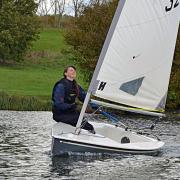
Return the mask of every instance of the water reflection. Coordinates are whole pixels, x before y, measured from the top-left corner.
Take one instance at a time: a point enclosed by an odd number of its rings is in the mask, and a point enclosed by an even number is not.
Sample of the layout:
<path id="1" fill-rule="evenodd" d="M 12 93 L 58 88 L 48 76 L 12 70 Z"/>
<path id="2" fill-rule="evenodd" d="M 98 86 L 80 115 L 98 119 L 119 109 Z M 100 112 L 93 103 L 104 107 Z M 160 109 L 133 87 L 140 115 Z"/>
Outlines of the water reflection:
<path id="1" fill-rule="evenodd" d="M 52 120 L 52 114 L 48 112 L 26 112 L 0 111 L 0 179 L 127 179 L 155 179 L 153 180 L 162 179 L 180 179 L 179 171 L 180 167 L 180 121 L 174 117 L 168 116 L 168 118 L 158 122 L 153 132 L 154 134 L 159 136 L 166 143 L 164 147 L 159 153 L 151 155 L 114 155 L 90 154 L 74 156 L 75 155 L 69 155 L 58 157 L 50 157 L 51 133 L 51 128 L 54 122 Z M 129 126 L 133 125 L 136 129 L 138 129 L 144 126 L 150 126 L 157 119 L 131 116 L 122 116 L 120 120 L 124 123 L 130 122 Z"/>
<path id="2" fill-rule="evenodd" d="M 56 174 L 57 176 L 69 179 L 92 179 L 92 177 L 95 179 L 120 179 L 118 178 L 125 179 L 169 179 L 170 177 L 177 178 L 178 176 L 178 167 L 171 162 L 171 160 L 162 158 L 158 156 L 150 156 L 138 155 L 120 156 L 115 157 L 95 157 L 91 156 L 91 158 L 84 156 L 74 157 L 76 156 L 58 157 L 54 157 L 52 160 L 52 172 Z M 172 173 L 174 169 L 174 175 Z M 171 176 L 168 175 L 171 174 Z"/>

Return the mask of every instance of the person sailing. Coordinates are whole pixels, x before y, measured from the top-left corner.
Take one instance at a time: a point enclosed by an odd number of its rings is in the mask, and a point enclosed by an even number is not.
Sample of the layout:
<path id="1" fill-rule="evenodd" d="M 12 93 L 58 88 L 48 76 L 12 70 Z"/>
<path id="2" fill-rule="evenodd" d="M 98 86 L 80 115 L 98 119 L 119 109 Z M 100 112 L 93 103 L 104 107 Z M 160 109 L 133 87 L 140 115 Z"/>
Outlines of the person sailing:
<path id="1" fill-rule="evenodd" d="M 64 71 L 63 76 L 64 74 L 64 78 L 55 83 L 52 93 L 52 99 L 53 103 L 52 107 L 53 119 L 57 122 L 61 122 L 72 125 L 72 126 L 76 126 L 80 113 L 77 109 L 76 100 L 77 97 L 83 103 L 86 96 L 86 93 L 80 85 L 78 85 L 75 79 L 76 77 L 76 68 L 73 66 L 68 66 Z M 82 121 L 82 128 L 94 134 L 95 134 L 94 128 L 91 124 L 86 121 Z"/>

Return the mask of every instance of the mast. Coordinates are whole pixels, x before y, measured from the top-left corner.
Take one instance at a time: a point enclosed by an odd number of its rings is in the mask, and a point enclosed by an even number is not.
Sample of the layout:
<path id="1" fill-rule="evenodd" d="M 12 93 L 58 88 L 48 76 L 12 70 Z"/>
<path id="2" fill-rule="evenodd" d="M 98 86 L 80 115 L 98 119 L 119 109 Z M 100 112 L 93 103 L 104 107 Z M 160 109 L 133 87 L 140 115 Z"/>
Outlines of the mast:
<path id="1" fill-rule="evenodd" d="M 97 89 L 98 83 L 98 81 L 96 79 L 97 77 L 102 64 L 108 48 L 113 34 L 115 29 L 121 13 L 123 9 L 124 5 L 126 1 L 127 0 L 120 0 L 114 16 L 109 30 L 104 44 L 102 50 L 97 64 L 92 78 L 91 81 L 87 94 L 82 107 L 78 121 L 76 127 L 76 133 L 78 134 L 80 130 L 79 128 L 82 122 L 84 114 L 86 109 L 91 95 L 94 90 Z"/>

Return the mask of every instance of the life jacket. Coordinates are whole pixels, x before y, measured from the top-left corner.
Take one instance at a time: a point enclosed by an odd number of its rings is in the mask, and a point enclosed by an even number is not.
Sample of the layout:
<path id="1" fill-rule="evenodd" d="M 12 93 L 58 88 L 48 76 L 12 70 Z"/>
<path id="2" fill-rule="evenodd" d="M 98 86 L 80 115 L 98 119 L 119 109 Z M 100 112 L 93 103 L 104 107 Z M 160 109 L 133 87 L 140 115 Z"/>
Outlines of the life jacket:
<path id="1" fill-rule="evenodd" d="M 56 101 L 54 99 L 54 93 L 56 88 L 58 84 L 63 84 L 65 90 L 64 93 L 64 103 L 70 104 L 75 103 L 76 97 L 80 96 L 79 95 L 79 88 L 75 81 L 72 81 L 72 82 L 64 78 L 56 82 L 53 88 L 52 97 L 52 101 Z"/>

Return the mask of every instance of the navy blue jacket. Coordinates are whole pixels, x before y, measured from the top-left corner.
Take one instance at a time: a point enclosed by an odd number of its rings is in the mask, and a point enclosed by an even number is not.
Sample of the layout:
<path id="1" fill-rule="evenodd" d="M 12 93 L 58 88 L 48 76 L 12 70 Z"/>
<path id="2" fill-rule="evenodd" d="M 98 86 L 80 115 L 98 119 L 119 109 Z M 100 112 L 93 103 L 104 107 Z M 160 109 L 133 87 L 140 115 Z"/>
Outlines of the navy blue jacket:
<path id="1" fill-rule="evenodd" d="M 53 109 L 54 107 L 56 111 L 60 111 L 61 112 L 71 110 L 76 108 L 75 103 L 75 99 L 78 98 L 83 103 L 86 96 L 86 92 L 82 89 L 82 87 L 74 82 L 67 79 L 62 79 L 56 83 L 53 89 L 52 97 L 53 103 Z"/>

